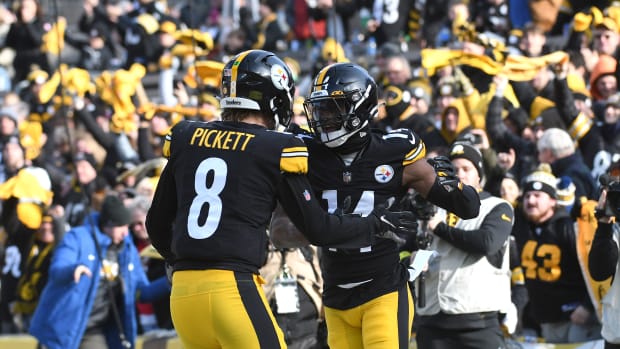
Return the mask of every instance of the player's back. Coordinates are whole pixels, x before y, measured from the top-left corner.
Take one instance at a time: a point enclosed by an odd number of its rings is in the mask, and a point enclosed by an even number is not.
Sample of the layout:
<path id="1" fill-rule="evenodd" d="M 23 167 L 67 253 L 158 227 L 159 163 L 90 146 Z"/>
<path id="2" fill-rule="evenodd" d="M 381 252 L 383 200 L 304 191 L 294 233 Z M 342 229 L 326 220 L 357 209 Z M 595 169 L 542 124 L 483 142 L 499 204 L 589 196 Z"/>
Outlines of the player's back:
<path id="1" fill-rule="evenodd" d="M 177 212 L 172 243 L 172 251 L 176 257 L 175 269 L 211 268 L 224 269 L 256 273 L 265 256 L 267 244 L 266 230 L 276 203 L 277 184 L 282 179 L 282 172 L 307 173 L 307 151 L 305 145 L 298 139 L 291 135 L 268 130 L 261 126 L 236 122 L 193 122 L 185 121 L 176 125 L 172 131 L 170 145 L 170 154 L 167 172 L 173 175 L 177 193 Z"/>

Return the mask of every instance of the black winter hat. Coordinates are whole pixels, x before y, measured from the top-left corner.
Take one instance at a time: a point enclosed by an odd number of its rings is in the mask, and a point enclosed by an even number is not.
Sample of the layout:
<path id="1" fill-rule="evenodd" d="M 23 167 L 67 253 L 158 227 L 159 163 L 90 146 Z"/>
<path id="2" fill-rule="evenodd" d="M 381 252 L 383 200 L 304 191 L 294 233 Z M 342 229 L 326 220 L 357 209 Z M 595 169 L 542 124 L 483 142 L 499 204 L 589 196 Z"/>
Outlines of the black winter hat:
<path id="1" fill-rule="evenodd" d="M 484 175 L 483 158 L 481 153 L 476 146 L 470 144 L 465 142 L 455 142 L 451 147 L 449 151 L 449 159 L 452 160 L 457 158 L 461 158 L 469 160 L 474 166 L 477 170 L 480 178 L 482 179 Z"/>
<path id="2" fill-rule="evenodd" d="M 131 214 L 130 210 L 126 208 L 121 200 L 118 196 L 112 195 L 107 195 L 103 202 L 102 207 L 100 213 L 99 222 L 101 227 L 115 227 L 119 226 L 128 225 L 131 221 Z"/>

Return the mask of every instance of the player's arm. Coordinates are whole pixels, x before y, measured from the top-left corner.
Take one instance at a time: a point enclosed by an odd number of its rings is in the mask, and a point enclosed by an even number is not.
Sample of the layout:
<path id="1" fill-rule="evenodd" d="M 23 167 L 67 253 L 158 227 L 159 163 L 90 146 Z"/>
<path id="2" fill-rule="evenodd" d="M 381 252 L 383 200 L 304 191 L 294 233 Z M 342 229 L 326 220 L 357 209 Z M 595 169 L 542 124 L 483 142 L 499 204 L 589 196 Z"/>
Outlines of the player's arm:
<path id="1" fill-rule="evenodd" d="M 411 163 L 405 166 L 403 174 L 403 185 L 414 189 L 430 202 L 447 210 L 464 219 L 470 219 L 478 216 L 480 207 L 480 199 L 478 193 L 473 187 L 463 184 L 454 173 L 454 169 L 448 159 L 440 160 L 436 158 L 428 161 L 418 160 Z M 435 166 L 431 165 L 429 161 L 435 164 Z M 446 170 L 452 167 L 452 171 Z"/>
<path id="2" fill-rule="evenodd" d="M 152 244 L 163 257 L 169 261 L 173 261 L 173 255 L 171 251 L 171 245 L 173 228 L 173 224 L 175 217 L 177 204 L 175 183 L 171 171 L 171 166 L 165 166 L 158 183 L 152 202 L 151 206 L 147 214 L 145 223 L 148 234 Z"/>
<path id="3" fill-rule="evenodd" d="M 332 247 L 343 248 L 360 248 L 372 244 L 374 231 L 378 228 L 376 219 L 371 215 L 366 217 L 329 214 L 323 210 L 313 192 L 309 182 L 304 175 L 290 174 L 285 174 L 278 188 L 278 199 L 285 212 L 298 230 L 303 233 L 310 243 L 320 246 L 328 245 Z"/>
<path id="4" fill-rule="evenodd" d="M 295 226 L 303 233 L 310 243 L 320 246 L 328 246 L 336 248 L 358 248 L 370 246 L 376 238 L 386 238 L 398 242 L 402 237 L 409 235 L 416 231 L 417 225 L 415 218 L 411 212 L 392 212 L 388 210 L 389 205 L 378 204 L 368 216 L 362 217 L 358 215 L 336 214 L 329 214 L 323 210 L 313 193 L 307 178 L 301 174 L 284 174 L 284 176 L 278 187 L 278 198 L 284 210 Z"/>
<path id="5" fill-rule="evenodd" d="M 272 218 L 269 231 L 271 242 L 278 248 L 296 248 L 309 245 L 309 241 L 307 239 L 297 228 L 287 215 L 282 206 L 278 204 Z"/>
<path id="6" fill-rule="evenodd" d="M 146 216 L 145 225 L 150 239 L 153 246 L 168 262 L 172 262 L 174 258 L 171 247 L 173 228 L 173 223 L 175 219 L 177 206 L 176 184 L 175 184 L 173 167 L 170 158 L 170 150 L 172 135 L 171 131 L 165 138 L 163 150 L 163 156 L 170 160 L 161 173 L 154 195 L 151 206 Z"/>

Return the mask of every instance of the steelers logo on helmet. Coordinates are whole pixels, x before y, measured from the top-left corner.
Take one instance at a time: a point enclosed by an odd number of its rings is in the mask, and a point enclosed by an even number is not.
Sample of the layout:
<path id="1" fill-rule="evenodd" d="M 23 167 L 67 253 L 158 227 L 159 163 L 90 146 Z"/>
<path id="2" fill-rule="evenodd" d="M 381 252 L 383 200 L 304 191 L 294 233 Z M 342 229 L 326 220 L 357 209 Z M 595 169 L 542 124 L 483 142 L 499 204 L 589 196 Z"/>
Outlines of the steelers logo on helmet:
<path id="1" fill-rule="evenodd" d="M 377 182 L 382 183 L 386 183 L 390 181 L 393 177 L 394 176 L 394 172 L 393 168 L 389 165 L 379 165 L 375 170 L 374 175 Z"/>
<path id="2" fill-rule="evenodd" d="M 290 78 L 284 68 L 278 64 L 274 64 L 271 68 L 271 79 L 275 87 L 280 90 L 288 90 L 288 82 Z"/>
<path id="3" fill-rule="evenodd" d="M 272 52 L 261 50 L 248 50 L 238 54 L 224 65 L 221 84 L 222 97 L 220 101 L 223 110 L 232 109 L 242 109 L 259 111 L 267 115 L 273 115 L 276 128 L 278 123 L 287 126 L 292 115 L 292 104 L 295 87 L 291 78 L 292 74 L 284 62 Z"/>

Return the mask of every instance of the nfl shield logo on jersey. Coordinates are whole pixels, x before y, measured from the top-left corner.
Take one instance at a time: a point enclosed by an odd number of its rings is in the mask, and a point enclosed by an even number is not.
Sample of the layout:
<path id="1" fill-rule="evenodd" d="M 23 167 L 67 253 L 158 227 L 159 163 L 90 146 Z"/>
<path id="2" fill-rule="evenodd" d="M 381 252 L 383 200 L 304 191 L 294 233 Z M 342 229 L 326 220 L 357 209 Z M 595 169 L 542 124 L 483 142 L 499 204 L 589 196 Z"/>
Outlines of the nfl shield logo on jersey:
<path id="1" fill-rule="evenodd" d="M 379 165 L 375 170 L 374 174 L 377 181 L 377 182 L 382 183 L 386 183 L 390 181 L 393 177 L 394 175 L 394 171 L 392 167 L 388 165 Z"/>
<path id="2" fill-rule="evenodd" d="M 350 183 L 352 179 L 352 173 L 348 171 L 345 171 L 343 174 L 343 182 L 346 183 Z"/>

